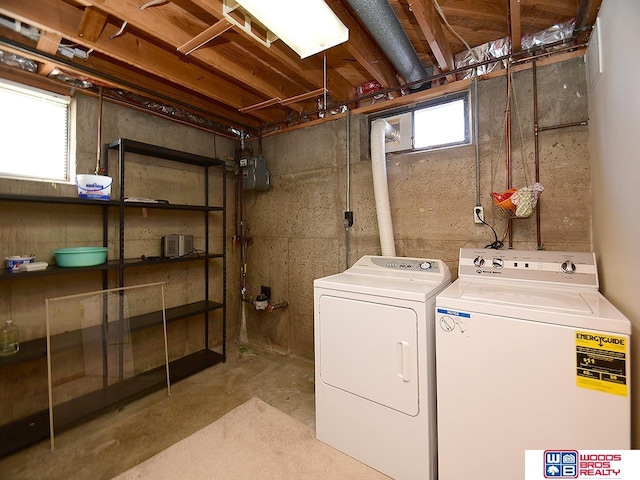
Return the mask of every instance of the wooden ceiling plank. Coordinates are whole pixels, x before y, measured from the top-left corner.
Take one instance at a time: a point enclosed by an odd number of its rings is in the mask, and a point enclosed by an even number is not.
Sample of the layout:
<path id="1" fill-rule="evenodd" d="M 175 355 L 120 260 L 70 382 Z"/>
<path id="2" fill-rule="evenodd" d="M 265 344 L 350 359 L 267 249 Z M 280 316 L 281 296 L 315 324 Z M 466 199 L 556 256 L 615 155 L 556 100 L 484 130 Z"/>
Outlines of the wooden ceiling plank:
<path id="1" fill-rule="evenodd" d="M 342 1 L 338 0 L 324 0 L 345 25 L 349 30 L 349 40 L 344 44 L 347 50 L 369 74 L 385 88 L 390 88 L 399 85 L 396 71 L 391 63 L 382 51 L 360 24 L 345 7 Z"/>
<path id="2" fill-rule="evenodd" d="M 38 70 L 38 75 L 40 75 L 44 77 L 48 76 L 56 67 L 55 63 L 49 62 L 44 62 L 39 65 Z"/>
<path id="3" fill-rule="evenodd" d="M 468 89 L 473 81 L 470 79 L 464 79 L 453 83 L 440 86 L 399 97 L 393 99 L 356 108 L 351 112 L 354 114 L 369 114 L 378 111 L 412 104 L 443 96 Z"/>
<path id="4" fill-rule="evenodd" d="M 516 53 L 522 49 L 521 39 L 522 35 L 521 12 L 520 7 L 520 0 L 509 0 L 509 14 L 511 43 L 512 47 L 511 52 Z"/>
<path id="5" fill-rule="evenodd" d="M 110 15 L 127 22 L 131 26 L 146 34 L 159 39 L 176 48 L 182 45 L 194 37 L 189 31 L 200 33 L 208 27 L 207 25 L 178 6 L 170 2 L 140 11 L 138 3 L 143 4 L 144 0 L 133 2 L 129 0 L 90 0 L 95 6 Z M 257 66 L 253 69 L 247 69 L 230 58 L 219 53 L 213 48 L 197 50 L 191 56 L 209 67 L 233 78 L 260 93 L 270 98 L 282 96 L 288 97 L 301 89 L 300 85 L 292 85 L 273 75 Z"/>
<path id="6" fill-rule="evenodd" d="M 91 41 L 96 41 L 100 36 L 107 23 L 107 15 L 106 15 L 94 7 L 86 7 L 78 30 L 78 36 L 85 38 Z"/>
<path id="7" fill-rule="evenodd" d="M 412 11 L 435 57 L 441 71 L 445 72 L 450 71 L 455 69 L 454 59 L 451 46 L 446 37 L 440 18 L 437 13 L 433 0 L 415 0 L 409 4 Z M 451 78 L 447 77 L 448 81 L 456 81 L 452 75 Z"/>
<path id="8" fill-rule="evenodd" d="M 105 38 L 117 31 L 117 27 L 108 24 L 105 28 L 105 35 L 94 42 L 76 35 L 82 12 L 63 2 L 54 2 L 50 0 L 31 0 L 27 2 L 20 0 L 3 0 L 0 4 L 0 13 L 45 30 L 54 31 L 75 42 L 103 53 L 115 59 L 138 68 L 156 76 L 193 90 L 235 108 L 261 101 L 259 97 L 247 91 L 236 84 L 218 77 L 194 65 L 186 63 L 175 57 L 168 56 L 164 50 L 126 32 L 112 42 Z"/>
<path id="9" fill-rule="evenodd" d="M 43 30 L 37 43 L 36 48 L 41 51 L 52 55 L 56 55 L 60 44 L 62 40 L 62 36 L 56 33 Z M 57 66 L 51 62 L 40 62 L 38 69 L 38 74 L 44 77 L 48 76 Z"/>
<path id="10" fill-rule="evenodd" d="M 309 57 L 303 60 L 289 48 L 280 44 L 279 42 L 273 43 L 268 47 L 252 39 L 246 31 L 238 29 L 234 31 L 253 42 L 260 48 L 261 52 L 276 60 L 293 71 L 297 75 L 308 82 L 317 87 L 322 86 L 324 81 L 323 74 L 323 66 L 322 59 L 317 55 Z M 335 71 L 331 70 L 327 73 L 327 82 L 330 87 L 331 92 L 336 99 L 345 100 L 351 99 L 353 95 L 353 85 Z M 192 0 L 193 4 L 219 19 L 224 19 L 222 3 L 218 0 Z"/>
<path id="11" fill-rule="evenodd" d="M 64 64 L 57 64 L 52 61 L 42 63 L 43 68 L 48 65 L 79 78 L 89 78 L 94 81 L 106 82 L 117 88 L 148 98 L 159 103 L 166 104 L 170 103 L 167 99 L 173 99 L 179 106 L 190 105 L 203 111 L 213 112 L 232 121 L 259 129 L 259 119 L 250 116 L 238 114 L 237 109 L 231 109 L 210 99 L 195 95 L 187 90 L 181 90 L 176 86 L 163 83 L 150 84 L 149 77 L 126 66 L 116 65 L 100 58 L 96 55 L 91 55 L 87 60 L 83 60 L 80 65 L 74 66 L 72 60 L 66 59 Z M 3 37 L 26 46 L 35 47 L 35 43 L 15 32 L 0 28 Z M 39 63 L 43 62 L 42 58 L 8 46 L 2 46 L 4 50 Z M 102 76 L 93 78 L 87 73 L 87 69 L 96 72 L 100 72 Z M 132 84 L 146 86 L 146 90 L 132 86 Z M 117 81 L 117 79 L 126 79 L 126 83 Z M 266 121 L 272 117 L 266 117 L 262 120 Z M 148 91 L 152 89 L 156 96 Z"/>
<path id="12" fill-rule="evenodd" d="M 216 23 L 189 41 L 177 48 L 178 51 L 186 55 L 188 55 L 194 51 L 228 30 L 233 27 L 232 23 L 226 20 L 221 20 Z"/>
<path id="13" fill-rule="evenodd" d="M 62 35 L 54 32 L 42 31 L 41 35 L 38 41 L 37 46 L 38 50 L 54 55 L 56 54 L 62 39 Z"/>
<path id="14" fill-rule="evenodd" d="M 451 15 L 453 15 L 470 18 L 471 17 L 489 21 L 493 23 L 502 23 L 504 26 L 505 18 L 505 0 L 498 1 L 494 0 L 474 0 L 471 2 L 468 0 L 451 0 L 447 2 L 440 2 L 441 7 L 447 19 L 451 23 Z M 459 25 L 454 24 L 456 28 Z M 547 4 L 550 1 L 546 0 Z"/>

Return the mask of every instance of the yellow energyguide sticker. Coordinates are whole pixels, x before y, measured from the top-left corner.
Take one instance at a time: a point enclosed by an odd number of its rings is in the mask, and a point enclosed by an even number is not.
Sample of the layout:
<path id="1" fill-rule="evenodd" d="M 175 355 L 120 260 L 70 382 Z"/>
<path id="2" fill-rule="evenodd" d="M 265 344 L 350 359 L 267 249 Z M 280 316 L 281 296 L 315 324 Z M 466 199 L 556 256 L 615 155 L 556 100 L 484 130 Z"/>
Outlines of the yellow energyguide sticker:
<path id="1" fill-rule="evenodd" d="M 627 367 L 627 361 L 629 337 L 604 334 L 600 332 L 576 331 L 576 386 L 612 394 L 624 396 L 628 396 Z"/>

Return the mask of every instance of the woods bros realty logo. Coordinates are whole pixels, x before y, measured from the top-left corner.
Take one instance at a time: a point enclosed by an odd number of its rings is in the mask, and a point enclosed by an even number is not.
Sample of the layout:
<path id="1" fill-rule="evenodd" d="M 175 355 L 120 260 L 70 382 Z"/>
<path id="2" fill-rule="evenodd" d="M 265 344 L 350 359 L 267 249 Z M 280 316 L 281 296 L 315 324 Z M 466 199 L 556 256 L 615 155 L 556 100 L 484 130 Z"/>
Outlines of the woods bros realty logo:
<path id="1" fill-rule="evenodd" d="M 584 479 L 588 478 L 595 479 L 622 478 L 622 454 L 614 452 L 585 452 L 581 453 L 576 450 L 548 450 L 544 452 L 544 478 L 567 479 Z"/>

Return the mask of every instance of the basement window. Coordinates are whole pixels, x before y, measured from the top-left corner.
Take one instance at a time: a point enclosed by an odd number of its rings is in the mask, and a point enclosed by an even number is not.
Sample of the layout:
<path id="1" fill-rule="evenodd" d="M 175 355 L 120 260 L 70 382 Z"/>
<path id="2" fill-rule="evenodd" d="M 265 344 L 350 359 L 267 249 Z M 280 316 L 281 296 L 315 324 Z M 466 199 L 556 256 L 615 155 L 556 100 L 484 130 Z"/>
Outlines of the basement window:
<path id="1" fill-rule="evenodd" d="M 440 148 L 450 146 L 462 145 L 470 143 L 466 100 L 467 96 L 433 104 L 413 111 L 413 146 L 416 150 Z"/>
<path id="2" fill-rule="evenodd" d="M 391 124 L 395 126 L 399 133 L 398 137 L 386 141 L 386 152 L 401 152 L 406 153 L 427 151 L 471 144 L 469 98 L 468 93 L 464 92 L 436 99 L 413 107 L 408 111 L 396 111 L 394 115 L 388 113 L 377 118 L 383 118 Z"/>
<path id="3" fill-rule="evenodd" d="M 69 134 L 70 98 L 43 90 L 0 79 L 0 103 L 3 107 L 0 117 L 0 176 L 8 178 L 60 182 L 70 182 L 74 175 L 75 166 L 70 160 Z"/>

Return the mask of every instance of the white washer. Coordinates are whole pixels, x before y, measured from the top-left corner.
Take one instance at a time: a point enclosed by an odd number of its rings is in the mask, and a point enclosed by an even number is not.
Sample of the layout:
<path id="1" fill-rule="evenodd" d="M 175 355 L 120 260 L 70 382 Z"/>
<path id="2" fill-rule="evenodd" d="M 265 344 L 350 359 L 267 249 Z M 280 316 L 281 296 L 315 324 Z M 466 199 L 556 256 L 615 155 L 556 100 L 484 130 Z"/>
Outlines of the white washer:
<path id="1" fill-rule="evenodd" d="M 516 480 L 524 478 L 525 450 L 630 449 L 630 322 L 598 292 L 598 277 L 594 254 L 540 251 L 506 251 L 462 249 L 460 253 L 459 278 L 436 298 L 437 407 L 439 480 Z"/>
<path id="2" fill-rule="evenodd" d="M 315 280 L 314 287 L 316 433 L 318 439 L 397 480 L 436 479 L 434 346 L 433 329 L 435 295 L 451 283 L 449 268 L 441 261 L 411 258 L 365 256 L 343 273 Z"/>

